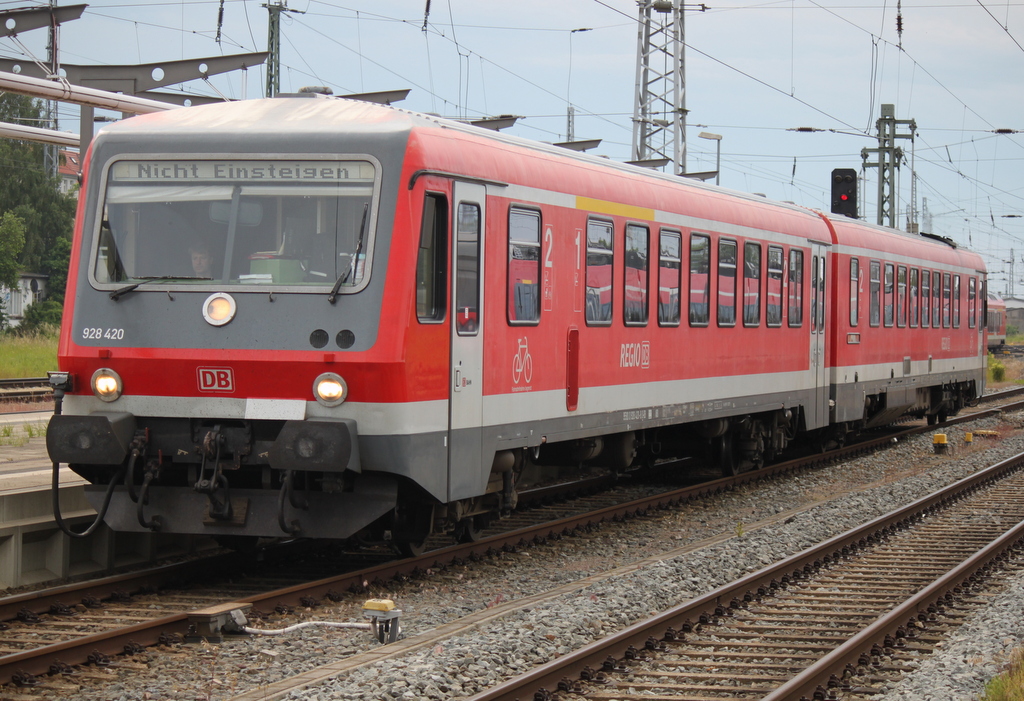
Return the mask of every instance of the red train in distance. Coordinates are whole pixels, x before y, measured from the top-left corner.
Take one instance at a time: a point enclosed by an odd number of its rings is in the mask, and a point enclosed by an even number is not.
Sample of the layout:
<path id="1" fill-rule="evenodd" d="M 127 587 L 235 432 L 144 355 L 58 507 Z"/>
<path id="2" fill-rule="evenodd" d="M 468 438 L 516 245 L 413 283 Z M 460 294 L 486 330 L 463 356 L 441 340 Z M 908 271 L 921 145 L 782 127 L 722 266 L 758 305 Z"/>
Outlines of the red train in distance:
<path id="1" fill-rule="evenodd" d="M 1005 301 L 996 294 L 990 292 L 988 296 L 987 339 L 987 345 L 990 352 L 1001 352 L 1006 343 L 1007 329 L 1007 310 Z"/>
<path id="2" fill-rule="evenodd" d="M 86 158 L 59 355 L 62 408 L 46 434 L 50 455 L 93 483 L 87 492 L 113 530 L 211 535 L 235 543 L 280 536 L 385 539 L 414 552 L 430 533 L 449 530 L 469 539 L 490 519 L 514 507 L 519 488 L 576 469 L 623 470 L 642 462 L 696 454 L 730 473 L 760 465 L 793 443 L 836 444 L 855 431 L 910 415 L 941 419 L 983 393 L 987 289 L 982 259 L 945 241 L 886 229 L 394 108 L 333 98 L 292 96 L 175 110 L 126 120 L 100 130 Z M 213 261 L 199 270 L 195 254 Z"/>

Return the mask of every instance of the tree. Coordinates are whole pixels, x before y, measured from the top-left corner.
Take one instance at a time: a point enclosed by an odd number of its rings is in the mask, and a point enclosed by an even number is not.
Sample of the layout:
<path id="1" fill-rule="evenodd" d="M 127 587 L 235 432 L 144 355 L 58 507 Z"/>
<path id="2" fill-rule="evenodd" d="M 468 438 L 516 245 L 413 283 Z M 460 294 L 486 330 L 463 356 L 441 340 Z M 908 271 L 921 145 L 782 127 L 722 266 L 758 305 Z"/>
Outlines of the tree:
<path id="1" fill-rule="evenodd" d="M 18 260 L 25 243 L 25 227 L 23 221 L 12 212 L 5 212 L 0 215 L 0 284 L 12 289 L 19 284 L 19 269 Z"/>
<path id="2" fill-rule="evenodd" d="M 23 241 L 17 252 L 11 254 L 0 251 L 0 263 L 15 264 L 15 277 L 19 271 L 40 272 L 51 276 L 50 286 L 51 299 L 62 300 L 68 267 L 75 208 L 75 199 L 60 192 L 59 179 L 44 170 L 44 145 L 9 139 L 0 139 L 0 215 L 10 214 L 21 222 Z M 41 102 L 32 98 L 3 92 L 0 96 L 0 121 L 38 126 L 42 118 Z"/>
<path id="3" fill-rule="evenodd" d="M 19 266 L 18 259 L 25 244 L 25 230 L 23 221 L 11 212 L 0 213 L 0 285 L 12 290 L 19 284 Z M 0 298 L 0 330 L 7 326 L 7 319 L 2 298 Z"/>

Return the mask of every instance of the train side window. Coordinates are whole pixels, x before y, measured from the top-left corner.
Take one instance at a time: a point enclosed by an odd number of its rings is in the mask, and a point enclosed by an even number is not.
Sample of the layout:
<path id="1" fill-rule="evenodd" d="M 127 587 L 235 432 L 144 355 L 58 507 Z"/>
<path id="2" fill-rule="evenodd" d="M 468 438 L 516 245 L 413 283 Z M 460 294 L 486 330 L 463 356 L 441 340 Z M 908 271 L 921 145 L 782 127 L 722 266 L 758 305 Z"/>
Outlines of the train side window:
<path id="1" fill-rule="evenodd" d="M 933 271 L 932 315 L 932 322 L 933 328 L 940 328 L 942 324 L 941 310 L 942 306 L 941 302 L 942 298 L 942 277 L 940 271 Z"/>
<path id="2" fill-rule="evenodd" d="M 514 325 L 529 324 L 538 324 L 540 316 L 540 299 L 541 215 L 538 211 L 512 207 L 509 212 L 509 242 L 507 308 L 509 323 Z"/>
<path id="3" fill-rule="evenodd" d="M 761 252 L 760 244 L 747 242 L 744 246 L 743 314 L 743 320 L 744 326 L 752 327 L 760 325 L 760 308 Z"/>
<path id="4" fill-rule="evenodd" d="M 885 264 L 884 272 L 883 309 L 883 322 L 885 327 L 892 327 L 894 320 L 894 266 L 891 264 Z"/>
<path id="5" fill-rule="evenodd" d="M 968 280 L 968 322 L 969 328 L 975 328 L 977 316 L 977 305 L 976 282 L 976 278 L 970 277 Z"/>
<path id="6" fill-rule="evenodd" d="M 660 234 L 660 254 L 658 288 L 658 321 L 661 326 L 678 326 L 680 322 L 681 244 L 681 232 L 662 230 Z"/>
<path id="7" fill-rule="evenodd" d="M 737 263 L 737 245 L 735 241 L 723 238 L 718 241 L 718 274 L 717 309 L 717 322 L 720 327 L 733 327 L 736 323 L 736 285 Z"/>
<path id="8" fill-rule="evenodd" d="M 961 275 L 954 275 L 952 279 L 953 283 L 953 295 L 952 299 L 953 305 L 953 328 L 960 328 L 961 296 Z"/>
<path id="9" fill-rule="evenodd" d="M 919 270 L 915 268 L 911 268 L 909 272 L 909 308 L 910 326 L 915 329 L 918 325 L 919 313 Z"/>
<path id="10" fill-rule="evenodd" d="M 897 271 L 897 291 L 896 296 L 897 308 L 896 312 L 897 316 L 897 326 L 902 328 L 906 326 L 906 320 L 907 314 L 906 310 L 907 302 L 907 268 L 904 266 L 898 266 Z"/>
<path id="11" fill-rule="evenodd" d="M 945 329 L 950 327 L 951 305 L 950 306 L 951 296 L 951 277 L 950 273 L 944 273 L 942 279 L 942 325 Z"/>
<path id="12" fill-rule="evenodd" d="M 627 223 L 625 235 L 625 268 L 623 298 L 623 320 L 627 326 L 642 326 L 648 323 L 649 259 L 649 229 L 645 226 Z"/>
<path id="13" fill-rule="evenodd" d="M 456 318 L 456 330 L 459 336 L 476 336 L 479 329 L 480 255 L 481 207 L 474 203 L 460 202 L 457 209 L 456 252 L 457 275 L 455 300 Z"/>
<path id="14" fill-rule="evenodd" d="M 869 290 L 869 326 L 876 327 L 880 325 L 881 281 L 881 264 L 877 261 L 871 261 L 869 268 L 870 281 Z"/>
<path id="15" fill-rule="evenodd" d="M 850 327 L 856 327 L 859 322 L 859 258 L 851 258 L 850 263 Z"/>
<path id="16" fill-rule="evenodd" d="M 416 288 L 417 318 L 422 323 L 436 323 L 444 320 L 447 307 L 447 286 L 446 282 L 447 256 L 448 204 L 444 194 L 426 193 L 424 200 L 424 204 L 417 264 L 417 281 Z"/>
<path id="17" fill-rule="evenodd" d="M 782 305 L 784 266 L 784 252 L 781 247 L 769 246 L 768 251 L 766 290 L 766 305 L 765 312 L 767 327 L 780 327 L 782 323 Z"/>
<path id="18" fill-rule="evenodd" d="M 789 258 L 788 319 L 789 326 L 794 327 L 802 326 L 803 296 L 803 281 L 804 277 L 803 268 L 803 251 L 791 248 Z"/>
<path id="19" fill-rule="evenodd" d="M 586 310 L 587 325 L 606 326 L 611 324 L 612 314 L 613 226 L 611 222 L 590 219 L 587 224 Z"/>
<path id="20" fill-rule="evenodd" d="M 926 328 L 930 326 L 931 286 L 930 287 L 931 273 L 929 270 L 921 270 L 921 327 Z"/>
<path id="21" fill-rule="evenodd" d="M 709 320 L 710 284 L 710 236 L 692 233 L 690 247 L 690 267 L 688 303 L 689 307 L 688 318 L 691 326 L 700 327 L 708 326 Z"/>

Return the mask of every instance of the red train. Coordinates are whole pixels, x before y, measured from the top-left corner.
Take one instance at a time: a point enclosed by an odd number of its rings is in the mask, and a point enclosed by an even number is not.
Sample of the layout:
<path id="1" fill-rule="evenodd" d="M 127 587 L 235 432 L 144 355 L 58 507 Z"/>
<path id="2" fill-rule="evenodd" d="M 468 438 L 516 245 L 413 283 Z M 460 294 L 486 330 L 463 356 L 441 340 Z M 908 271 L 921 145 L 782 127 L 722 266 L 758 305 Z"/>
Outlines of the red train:
<path id="1" fill-rule="evenodd" d="M 995 293 L 988 293 L 987 342 L 989 351 L 1001 351 L 1006 344 L 1007 324 L 1006 302 Z"/>
<path id="2" fill-rule="evenodd" d="M 470 539 L 487 519 L 515 505 L 519 487 L 568 467 L 625 468 L 640 461 L 687 455 L 708 455 L 727 473 L 761 464 L 793 442 L 840 443 L 849 432 L 909 414 L 941 419 L 981 394 L 984 383 L 986 274 L 980 257 L 943 241 L 910 235 L 390 107 L 322 97 L 286 97 L 183 109 L 129 119 L 101 130 L 86 159 L 59 356 L 67 394 L 46 435 L 50 454 L 89 480 L 97 508 L 110 491 L 106 521 L 115 529 L 236 536 L 383 537 L 414 550 L 429 533 L 449 528 Z M 210 267 L 193 266 L 194 257 L 213 259 Z"/>

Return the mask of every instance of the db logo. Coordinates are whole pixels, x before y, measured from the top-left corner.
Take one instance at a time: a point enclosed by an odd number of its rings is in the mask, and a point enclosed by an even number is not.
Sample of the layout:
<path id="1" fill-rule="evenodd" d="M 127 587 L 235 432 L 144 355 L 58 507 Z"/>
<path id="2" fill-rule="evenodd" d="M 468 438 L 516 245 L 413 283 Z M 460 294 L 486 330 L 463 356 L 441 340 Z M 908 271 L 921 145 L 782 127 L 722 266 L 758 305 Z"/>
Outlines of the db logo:
<path id="1" fill-rule="evenodd" d="M 233 372 L 231 368 L 203 368 L 197 368 L 199 392 L 234 392 Z"/>

